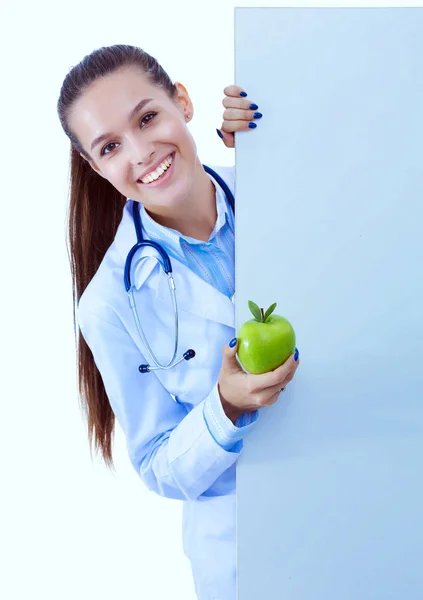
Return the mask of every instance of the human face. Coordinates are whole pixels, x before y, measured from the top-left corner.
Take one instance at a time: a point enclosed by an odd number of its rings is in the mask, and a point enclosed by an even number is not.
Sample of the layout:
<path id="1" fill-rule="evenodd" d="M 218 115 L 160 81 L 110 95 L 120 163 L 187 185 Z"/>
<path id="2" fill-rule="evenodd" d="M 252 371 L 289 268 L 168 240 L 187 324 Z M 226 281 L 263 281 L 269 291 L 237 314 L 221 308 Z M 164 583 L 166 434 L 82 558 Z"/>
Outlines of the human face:
<path id="1" fill-rule="evenodd" d="M 187 115 L 193 113 L 192 103 L 184 86 L 176 82 L 178 97 L 173 101 L 162 88 L 151 84 L 145 74 L 139 69 L 131 67 L 119 70 L 95 81 L 72 106 L 68 125 L 90 158 L 89 162 L 95 171 L 110 182 L 124 196 L 140 202 L 165 214 L 178 207 L 188 196 L 193 185 L 195 169 L 198 163 L 195 143 L 186 125 Z M 172 154 L 172 163 L 162 178 L 152 183 L 142 183 L 138 179 L 154 170 Z M 149 100 L 135 114 L 130 114 L 140 102 Z M 104 139 L 95 143 L 96 138 L 108 134 Z"/>

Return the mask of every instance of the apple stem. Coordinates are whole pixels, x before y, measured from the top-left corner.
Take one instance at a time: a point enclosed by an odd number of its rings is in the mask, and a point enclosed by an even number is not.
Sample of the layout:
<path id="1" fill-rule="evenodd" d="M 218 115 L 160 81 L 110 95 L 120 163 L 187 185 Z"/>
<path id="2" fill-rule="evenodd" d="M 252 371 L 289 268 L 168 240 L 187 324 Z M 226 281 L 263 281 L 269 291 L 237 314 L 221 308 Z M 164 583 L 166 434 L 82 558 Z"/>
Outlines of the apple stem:
<path id="1" fill-rule="evenodd" d="M 263 322 L 265 321 L 265 317 L 264 310 L 265 309 L 261 308 L 262 321 Z"/>

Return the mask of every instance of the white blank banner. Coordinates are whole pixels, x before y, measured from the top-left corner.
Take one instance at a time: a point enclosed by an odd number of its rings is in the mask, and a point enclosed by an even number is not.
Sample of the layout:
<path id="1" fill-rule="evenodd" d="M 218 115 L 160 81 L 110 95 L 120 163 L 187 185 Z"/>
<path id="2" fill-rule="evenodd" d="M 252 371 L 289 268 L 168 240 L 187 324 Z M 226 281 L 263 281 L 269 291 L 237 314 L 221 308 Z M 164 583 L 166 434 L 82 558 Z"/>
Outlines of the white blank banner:
<path id="1" fill-rule="evenodd" d="M 274 406 L 261 409 L 258 423 L 247 439 L 237 465 L 238 523 L 238 600 L 422 600 L 423 587 L 423 9 L 272 9 L 235 9 L 236 79 L 263 113 L 255 132 L 236 134 L 237 328 L 249 318 L 248 299 L 265 308 L 277 301 L 276 313 L 289 318 L 296 331 L 301 363 L 296 376 Z"/>

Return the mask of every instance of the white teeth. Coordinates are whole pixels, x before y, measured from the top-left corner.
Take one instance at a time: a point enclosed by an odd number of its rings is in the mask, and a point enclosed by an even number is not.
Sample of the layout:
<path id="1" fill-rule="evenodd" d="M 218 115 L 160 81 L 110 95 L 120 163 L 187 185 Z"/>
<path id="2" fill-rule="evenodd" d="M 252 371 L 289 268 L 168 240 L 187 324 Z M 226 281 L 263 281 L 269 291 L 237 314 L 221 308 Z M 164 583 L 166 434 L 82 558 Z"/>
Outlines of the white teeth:
<path id="1" fill-rule="evenodd" d="M 150 183 L 153 181 L 155 181 L 165 173 L 168 168 L 172 163 L 173 158 L 174 157 L 170 156 L 162 162 L 156 170 L 148 174 L 140 180 L 144 183 Z"/>

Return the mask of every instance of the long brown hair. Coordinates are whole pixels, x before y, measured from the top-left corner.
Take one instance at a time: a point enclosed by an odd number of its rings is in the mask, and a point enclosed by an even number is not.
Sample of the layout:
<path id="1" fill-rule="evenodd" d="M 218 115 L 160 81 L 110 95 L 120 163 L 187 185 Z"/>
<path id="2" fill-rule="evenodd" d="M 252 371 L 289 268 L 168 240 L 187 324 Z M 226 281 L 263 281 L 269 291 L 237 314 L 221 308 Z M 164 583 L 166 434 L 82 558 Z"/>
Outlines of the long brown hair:
<path id="1" fill-rule="evenodd" d="M 57 111 L 63 129 L 70 140 L 70 186 L 67 219 L 67 246 L 72 277 L 73 315 L 77 356 L 78 386 L 80 405 L 87 422 L 89 443 L 91 454 L 93 443 L 95 451 L 100 450 L 105 463 L 109 467 L 113 467 L 112 445 L 115 423 L 115 418 L 107 396 L 101 376 L 95 364 L 93 356 L 76 323 L 76 310 L 80 297 L 96 272 L 108 248 L 113 241 L 122 216 L 122 211 L 127 199 L 105 179 L 96 173 L 87 161 L 91 159 L 69 127 L 69 115 L 73 104 L 94 81 L 119 69 L 134 66 L 141 69 L 152 83 L 163 88 L 173 100 L 177 96 L 176 87 L 156 59 L 138 47 L 126 45 L 113 45 L 95 50 L 69 71 L 62 85 L 57 105 Z"/>

